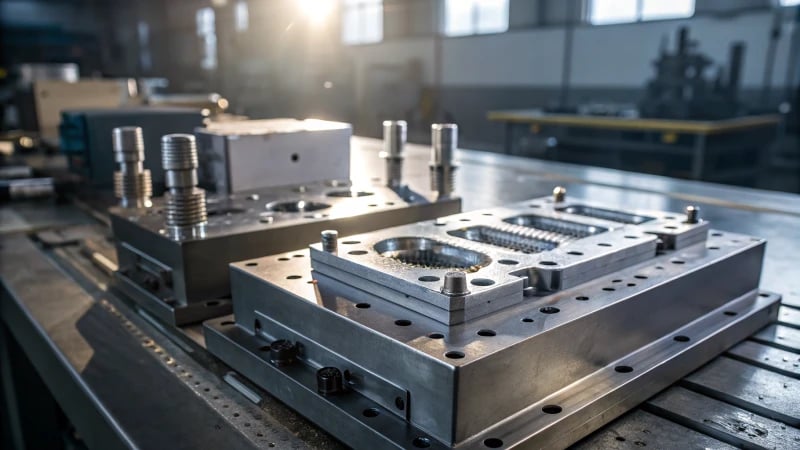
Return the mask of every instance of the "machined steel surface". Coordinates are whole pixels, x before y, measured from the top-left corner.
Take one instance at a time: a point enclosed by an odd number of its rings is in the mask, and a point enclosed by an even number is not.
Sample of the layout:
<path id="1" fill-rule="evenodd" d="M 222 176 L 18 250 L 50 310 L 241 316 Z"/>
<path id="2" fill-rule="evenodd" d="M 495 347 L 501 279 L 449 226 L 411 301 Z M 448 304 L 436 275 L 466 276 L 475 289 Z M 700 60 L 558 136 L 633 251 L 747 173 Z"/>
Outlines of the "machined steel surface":
<path id="1" fill-rule="evenodd" d="M 393 190 L 380 185 L 353 186 L 348 181 L 332 181 L 267 189 L 238 194 L 208 198 L 208 223 L 185 227 L 169 227 L 169 215 L 171 208 L 160 198 L 155 199 L 153 208 L 128 209 L 112 208 L 110 214 L 119 257 L 118 286 L 158 317 L 169 323 L 183 324 L 230 313 L 228 263 L 304 246 L 319 239 L 320 231 L 333 228 L 344 235 L 431 218 L 444 211 L 459 212 L 461 199 L 452 198 L 436 201 L 405 188 Z"/>
<path id="2" fill-rule="evenodd" d="M 326 179 L 350 179 L 350 154 L 351 124 L 315 119 L 300 120 L 284 118 L 277 119 L 216 122 L 196 130 L 201 162 L 200 178 L 203 185 L 213 189 L 220 194 L 229 194 L 299 183 L 308 183 Z"/>
<path id="3" fill-rule="evenodd" d="M 709 230 L 707 221 L 692 222 L 683 214 L 609 207 L 580 200 L 556 202 L 548 196 L 505 207 L 475 211 L 361 235 L 339 237 L 338 252 L 325 251 L 319 243 L 309 249 L 233 263 L 231 278 L 235 323 L 228 318 L 205 322 L 207 348 L 214 354 L 348 444 L 407 447 L 420 439 L 446 447 L 477 448 L 498 442 L 503 446 L 563 447 L 574 442 L 665 387 L 775 318 L 779 296 L 758 291 L 764 247 L 763 239 Z M 339 401 L 314 395 L 307 376 L 322 365 L 340 368 L 349 380 L 350 398 Z M 276 339 L 294 343 L 299 349 L 295 368 L 278 367 L 258 350 Z M 480 241 L 456 233 L 476 226 L 509 236 Z M 533 250 L 518 243 L 545 237 L 555 246 Z M 391 415 L 391 426 L 367 420 L 382 415 Z M 540 234 L 535 237 L 524 234 L 526 226 Z M 351 407 L 353 402 L 363 408 L 361 417 Z M 302 401 L 295 397 L 296 390 L 305 392 Z"/>
<path id="4" fill-rule="evenodd" d="M 223 446 L 227 448 L 345 448 L 342 444 L 262 390 L 234 376 L 199 347 L 188 347 L 168 329 L 142 316 L 105 287 L 112 282 L 102 270 L 69 243 L 58 265 L 31 263 L 33 254 L 48 259 L 41 246 L 30 245 L 10 253 L 12 233 L 67 227 L 94 221 L 76 205 L 45 202 L 15 202 L 0 205 L 0 275 L 5 290 L 0 318 L 26 353 L 34 356 L 36 367 L 54 392 L 78 434 L 98 448 L 162 448 Z M 479 209 L 550 194 L 556 183 L 568 188 L 568 199 L 583 198 L 624 205 L 626 209 L 654 209 L 679 211 L 689 204 L 702 207 L 702 217 L 718 228 L 768 239 L 761 286 L 784 294 L 779 323 L 732 347 L 725 355 L 747 364 L 740 366 L 712 366 L 704 373 L 725 381 L 727 395 L 696 382 L 683 388 L 680 382 L 663 393 L 684 392 L 664 402 L 662 393 L 579 442 L 575 447 L 626 449 L 655 448 L 793 448 L 798 441 L 798 428 L 749 410 L 751 402 L 728 403 L 749 392 L 756 403 L 759 395 L 781 394 L 799 378 L 796 372 L 800 363 L 800 322 L 791 318 L 800 306 L 800 279 L 797 275 L 796 256 L 800 251 L 797 223 L 800 218 L 800 196 L 741 188 L 461 150 L 455 153 L 461 165 L 456 177 L 466 210 Z M 351 171 L 361 183 L 386 183 L 370 177 L 384 168 L 379 140 L 354 138 Z M 412 189 L 428 190 L 430 148 L 409 143 L 405 151 L 404 179 Z M 761 376 L 757 385 L 737 375 L 743 367 L 757 367 L 768 373 L 788 374 L 792 380 Z M 788 415 L 797 414 L 798 403 L 785 394 L 783 403 L 775 406 Z M 380 427 L 388 414 L 369 419 Z M 181 328 L 187 334 L 197 333 L 196 325 Z M 113 259 L 113 251 L 103 250 L 106 259 Z M 84 281 L 74 273 L 92 274 Z M 80 363 L 92 354 L 90 366 Z M 187 419 L 187 412 L 203 413 Z M 99 309 L 89 306 L 105 300 Z M 82 296 L 87 289 L 93 298 Z"/>
<path id="5" fill-rule="evenodd" d="M 148 207 L 152 205 L 151 199 L 153 194 L 152 189 L 152 177 L 149 169 L 145 169 L 143 164 L 145 157 L 143 134 L 141 127 L 117 127 L 112 130 L 112 141 L 115 162 L 119 164 L 119 170 L 114 172 L 114 189 L 115 195 L 120 201 L 120 207 Z"/>

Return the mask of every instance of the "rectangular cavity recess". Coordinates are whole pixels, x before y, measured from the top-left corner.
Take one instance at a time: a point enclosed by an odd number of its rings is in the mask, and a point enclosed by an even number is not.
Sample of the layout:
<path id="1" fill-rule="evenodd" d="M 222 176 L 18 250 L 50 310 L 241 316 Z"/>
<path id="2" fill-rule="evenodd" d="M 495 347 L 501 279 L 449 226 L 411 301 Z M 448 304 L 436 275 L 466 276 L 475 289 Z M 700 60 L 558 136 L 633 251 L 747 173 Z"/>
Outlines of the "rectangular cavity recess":
<path id="1" fill-rule="evenodd" d="M 448 235 L 525 253 L 538 253 L 556 248 L 559 244 L 575 238 L 563 234 L 511 225 L 507 225 L 503 227 L 477 226 L 448 231 Z"/>
<path id="2" fill-rule="evenodd" d="M 634 214 L 626 212 L 578 204 L 557 208 L 557 210 L 562 212 L 621 223 L 637 225 L 656 219 L 648 216 Z"/>
<path id="3" fill-rule="evenodd" d="M 564 220 L 529 214 L 511 217 L 504 219 L 504 222 L 522 227 L 531 228 L 544 232 L 553 233 L 568 238 L 582 238 L 607 231 L 606 228 L 578 223 Z"/>

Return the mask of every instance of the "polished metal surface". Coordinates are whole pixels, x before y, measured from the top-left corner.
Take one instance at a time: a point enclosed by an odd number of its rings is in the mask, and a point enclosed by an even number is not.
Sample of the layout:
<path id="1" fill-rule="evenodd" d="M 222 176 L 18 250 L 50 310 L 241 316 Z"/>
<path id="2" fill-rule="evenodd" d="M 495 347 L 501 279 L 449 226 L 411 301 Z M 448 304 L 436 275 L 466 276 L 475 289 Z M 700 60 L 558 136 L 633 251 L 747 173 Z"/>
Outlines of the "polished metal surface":
<path id="1" fill-rule="evenodd" d="M 187 233 L 203 233 L 202 229 L 208 220 L 205 191 L 197 187 L 198 179 L 197 175 L 198 159 L 195 136 L 187 134 L 170 134 L 162 137 L 161 143 L 162 157 L 162 166 L 165 171 L 165 176 L 167 191 L 164 195 L 165 205 L 165 224 L 170 233 L 177 236 Z"/>
<path id="2" fill-rule="evenodd" d="M 318 241 L 323 230 L 334 230 L 349 234 L 432 218 L 444 211 L 451 213 L 460 211 L 460 199 L 429 200 L 426 196 L 404 188 L 395 190 L 384 187 L 382 183 L 353 185 L 346 181 L 329 180 L 325 182 L 257 190 L 234 195 L 213 197 L 208 200 L 208 222 L 198 226 L 182 226 L 171 230 L 169 218 L 171 204 L 160 198 L 155 199 L 152 208 L 129 209 L 111 208 L 110 213 L 120 264 L 117 286 L 167 323 L 185 324 L 230 313 L 228 263 L 303 246 Z M 170 162 L 165 167 L 190 167 L 192 163 Z"/>
<path id="3" fill-rule="evenodd" d="M 201 347 L 188 345 L 168 328 L 141 315 L 106 288 L 112 281 L 96 263 L 114 259 L 110 249 L 93 250 L 85 256 L 72 239 L 59 252 L 58 265 L 32 263 L 29 257 L 52 259 L 52 251 L 40 245 L 27 245 L 19 253 L 0 253 L 0 277 L 7 292 L 13 286 L 14 295 L 3 295 L 1 319 L 28 355 L 34 355 L 37 370 L 44 375 L 78 434 L 97 448 L 178 448 L 187 447 L 264 448 L 345 448 L 342 444 L 262 390 L 250 384 L 208 355 Z M 795 258 L 799 253 L 800 196 L 696 182 L 461 150 L 455 152 L 461 166 L 456 180 L 467 211 L 549 195 L 556 184 L 568 188 L 568 196 L 621 205 L 628 209 L 654 209 L 679 211 L 689 204 L 702 207 L 702 218 L 718 228 L 768 239 L 761 286 L 784 294 L 780 322 L 731 348 L 725 355 L 753 366 L 792 377 L 796 384 L 800 352 L 800 324 L 789 312 L 800 306 L 800 281 Z M 643 448 L 794 448 L 798 441 L 798 428 L 749 410 L 751 402 L 729 403 L 730 399 L 715 389 L 697 390 L 698 383 L 687 388 L 675 385 L 664 392 L 680 389 L 692 396 L 673 397 L 676 401 L 656 403 L 659 395 L 577 443 L 578 448 L 638 449 Z M 10 233 L 66 227 L 94 222 L 91 215 L 75 205 L 46 202 L 14 202 L 0 205 L 0 230 L 4 235 L 0 250 L 9 249 Z M 370 178 L 384 168 L 379 140 L 354 138 L 351 169 L 357 184 L 384 184 L 386 180 Z M 405 150 L 404 180 L 413 190 L 428 192 L 430 147 L 408 144 Z M 715 366 L 710 370 L 738 392 L 749 389 L 756 394 L 782 393 L 786 388 L 777 377 L 762 377 L 757 386 L 725 367 Z M 349 403 L 352 414 L 379 426 L 392 422 L 390 412 L 368 419 L 353 398 L 335 399 Z M 201 342 L 196 326 L 182 327 L 182 332 Z M 420 448 L 437 442 L 413 439 L 406 448 Z M 363 436 L 369 436 L 374 428 L 366 428 Z M 106 433 L 110 423 L 117 433 Z M 308 242 L 320 239 L 319 232 Z M 90 365 L 80 364 L 89 357 Z"/>
<path id="4" fill-rule="evenodd" d="M 647 210 L 627 210 L 574 198 L 557 203 L 549 196 L 502 207 L 480 210 L 364 234 L 339 237 L 339 252 L 333 253 L 314 243 L 309 249 L 233 263 L 231 278 L 235 324 L 228 318 L 205 322 L 207 349 L 257 384 L 318 422 L 321 398 L 312 396 L 297 403 L 292 392 L 307 389 L 300 375 L 284 368 L 271 375 L 274 364 L 260 356 L 257 350 L 275 340 L 290 341 L 303 350 L 296 364 L 315 370 L 320 363 L 349 373 L 351 397 L 372 401 L 377 411 L 398 415 L 418 430 L 416 439 L 434 439 L 446 446 L 477 449 L 487 441 L 547 448 L 567 446 L 662 389 L 776 318 L 779 295 L 757 292 L 765 242 L 759 238 L 711 230 L 705 220 L 690 224 L 684 214 Z M 550 235 L 554 246 L 532 252 L 518 243 L 532 239 L 522 234 L 480 242 L 452 233 L 476 226 L 495 230 L 522 217 L 530 217 L 525 226 Z M 355 419 L 345 409 L 326 412 L 338 418 L 325 420 L 320 425 L 350 445 L 407 446 L 409 435 L 394 441 L 400 426 L 375 425 L 373 440 L 341 432 L 341 424 Z M 374 425 L 360 418 L 353 427 Z"/>

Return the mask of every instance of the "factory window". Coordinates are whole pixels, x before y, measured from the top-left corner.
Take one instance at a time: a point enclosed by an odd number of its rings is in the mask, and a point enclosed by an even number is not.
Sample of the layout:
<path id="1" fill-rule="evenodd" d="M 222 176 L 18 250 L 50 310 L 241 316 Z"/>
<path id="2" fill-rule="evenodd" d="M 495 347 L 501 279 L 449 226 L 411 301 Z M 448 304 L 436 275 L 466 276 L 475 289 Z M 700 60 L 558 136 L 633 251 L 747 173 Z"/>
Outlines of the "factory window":
<path id="1" fill-rule="evenodd" d="M 680 18 L 690 17 L 694 14 L 695 0 L 589 0 L 587 11 L 589 23 L 597 25 Z"/>
<path id="2" fill-rule="evenodd" d="M 234 15 L 235 28 L 237 32 L 244 32 L 248 30 L 249 24 L 249 10 L 247 1 L 243 0 L 240 0 L 235 4 Z"/>
<path id="3" fill-rule="evenodd" d="M 383 38 L 383 0 L 344 0 L 342 8 L 342 39 L 345 44 L 364 44 L 380 42 Z"/>
<path id="4" fill-rule="evenodd" d="M 504 32 L 508 30 L 509 6 L 508 0 L 446 0 L 444 15 L 444 31 L 446 36 L 458 36 Z"/>
<path id="5" fill-rule="evenodd" d="M 793 6 L 800 5 L 800 0 L 780 0 L 780 6 Z"/>
<path id="6" fill-rule="evenodd" d="M 201 42 L 201 51 L 202 55 L 201 64 L 202 69 L 212 70 L 217 67 L 217 44 L 215 26 L 215 14 L 213 8 L 209 7 L 205 7 L 198 10 L 196 14 L 196 18 L 197 34 Z"/>

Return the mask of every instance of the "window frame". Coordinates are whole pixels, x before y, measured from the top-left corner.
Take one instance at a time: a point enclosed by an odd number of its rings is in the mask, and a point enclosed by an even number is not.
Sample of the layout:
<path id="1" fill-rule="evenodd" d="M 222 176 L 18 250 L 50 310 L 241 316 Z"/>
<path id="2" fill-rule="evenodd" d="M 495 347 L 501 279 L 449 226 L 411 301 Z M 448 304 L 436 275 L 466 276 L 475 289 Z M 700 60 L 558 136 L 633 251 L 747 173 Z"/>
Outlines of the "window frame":
<path id="1" fill-rule="evenodd" d="M 627 20 L 615 22 L 607 22 L 597 23 L 593 22 L 592 11 L 595 0 L 586 0 L 584 7 L 584 22 L 592 26 L 603 26 L 616 25 L 633 24 L 646 22 L 650 22 L 674 20 L 684 20 L 694 17 L 696 13 L 696 0 L 692 0 L 692 9 L 691 14 L 683 16 L 661 17 L 646 18 L 643 13 L 645 0 L 636 0 L 636 10 L 634 16 L 634 20 Z"/>
<path id="2" fill-rule="evenodd" d="M 473 0 L 456 0 L 459 1 L 469 1 L 471 5 L 471 18 L 470 31 L 466 33 L 449 34 L 447 29 L 448 15 L 448 0 L 441 2 L 441 19 L 440 28 L 442 36 L 449 38 L 457 38 L 474 36 L 478 36 L 507 33 L 510 28 L 510 0 L 502 0 L 504 4 L 503 12 L 505 13 L 504 27 L 502 30 L 480 31 L 480 11 L 477 1 Z"/>
<path id="3" fill-rule="evenodd" d="M 384 14 L 384 0 L 343 0 L 341 3 L 340 18 L 341 25 L 340 36 L 342 44 L 348 46 L 354 46 L 378 44 L 384 41 L 385 37 L 384 32 L 385 19 Z M 368 14 L 368 10 L 373 7 L 378 7 L 380 20 L 379 31 L 377 39 L 372 39 L 364 38 L 366 34 L 364 24 Z M 358 31 L 356 34 L 357 39 L 350 41 L 346 40 L 345 27 L 345 18 L 349 12 L 356 14 Z"/>

